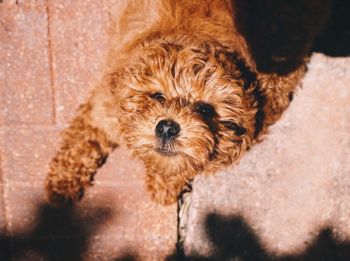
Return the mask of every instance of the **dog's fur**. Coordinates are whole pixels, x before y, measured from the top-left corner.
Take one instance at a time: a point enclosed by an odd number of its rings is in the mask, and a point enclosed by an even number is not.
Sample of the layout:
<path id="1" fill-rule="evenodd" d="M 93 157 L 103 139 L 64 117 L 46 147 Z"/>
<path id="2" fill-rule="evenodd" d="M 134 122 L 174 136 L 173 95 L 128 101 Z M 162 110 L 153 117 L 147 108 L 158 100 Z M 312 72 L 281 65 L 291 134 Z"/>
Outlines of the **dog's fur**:
<path id="1" fill-rule="evenodd" d="M 276 55 L 256 56 L 256 29 L 249 26 L 249 12 L 246 20 L 237 18 L 249 8 L 240 0 L 229 2 L 221 0 L 194 1 L 190 0 L 162 0 L 130 5 L 120 23 L 120 33 L 126 34 L 123 44 L 111 43 L 122 47 L 111 49 L 105 74 L 87 102 L 80 107 L 78 115 L 63 133 L 63 145 L 51 163 L 46 185 L 49 200 L 53 203 L 59 205 L 71 200 L 80 200 L 85 188 L 91 185 L 96 171 L 105 161 L 109 153 L 121 143 L 125 142 L 134 155 L 143 160 L 147 170 L 146 177 L 147 188 L 154 200 L 163 204 L 173 203 L 184 185 L 200 173 L 211 174 L 224 167 L 237 162 L 247 149 L 266 132 L 266 127 L 278 120 L 289 104 L 294 90 L 305 72 L 305 64 L 311 41 L 320 30 L 323 22 L 315 23 L 313 19 L 319 19 L 326 16 L 325 1 L 286 1 L 290 5 L 305 5 L 313 15 L 312 24 L 308 13 L 305 17 L 300 14 L 285 14 L 289 19 L 294 17 L 305 34 L 305 45 L 301 45 L 302 57 L 292 55 L 299 60 L 287 70 L 273 72 L 260 69 L 261 61 L 283 62 L 287 59 L 280 52 Z M 181 129 L 176 138 L 166 141 L 156 136 L 155 129 L 157 122 L 168 119 L 177 122 Z M 278 27 L 283 16 L 272 13 L 269 25 Z M 296 26 L 291 20 L 286 25 L 282 23 L 284 34 L 295 40 L 292 34 L 288 36 L 288 27 Z M 271 9 L 282 1 L 265 0 L 266 6 Z M 273 31 L 258 39 L 268 40 L 277 37 Z M 149 20 L 150 27 L 145 29 L 142 20 Z M 288 41 L 283 40 L 282 44 L 288 45 Z M 254 0 L 245 0 L 254 4 Z M 259 12 L 253 7 L 253 12 Z"/>

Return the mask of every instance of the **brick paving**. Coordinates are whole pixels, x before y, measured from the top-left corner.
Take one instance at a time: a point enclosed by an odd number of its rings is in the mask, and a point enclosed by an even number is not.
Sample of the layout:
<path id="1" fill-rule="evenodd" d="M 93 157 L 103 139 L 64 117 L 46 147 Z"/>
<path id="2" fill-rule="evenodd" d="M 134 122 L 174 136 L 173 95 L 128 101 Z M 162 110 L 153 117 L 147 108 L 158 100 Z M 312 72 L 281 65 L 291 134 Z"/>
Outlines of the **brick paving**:
<path id="1" fill-rule="evenodd" d="M 86 194 L 83 200 L 72 209 L 56 210 L 45 204 L 43 185 L 49 163 L 60 141 L 59 134 L 73 116 L 77 107 L 87 96 L 91 89 L 100 77 L 108 44 L 108 24 L 111 18 L 110 10 L 116 9 L 121 11 L 125 1 L 108 0 L 98 1 L 89 0 L 67 1 L 22 0 L 18 1 L 6 0 L 0 2 L 0 160 L 0 260 L 162 260 L 174 251 L 177 237 L 177 206 L 163 207 L 151 202 L 144 189 L 142 164 L 130 158 L 126 149 L 122 147 L 115 152 L 98 174 L 95 185 Z"/>

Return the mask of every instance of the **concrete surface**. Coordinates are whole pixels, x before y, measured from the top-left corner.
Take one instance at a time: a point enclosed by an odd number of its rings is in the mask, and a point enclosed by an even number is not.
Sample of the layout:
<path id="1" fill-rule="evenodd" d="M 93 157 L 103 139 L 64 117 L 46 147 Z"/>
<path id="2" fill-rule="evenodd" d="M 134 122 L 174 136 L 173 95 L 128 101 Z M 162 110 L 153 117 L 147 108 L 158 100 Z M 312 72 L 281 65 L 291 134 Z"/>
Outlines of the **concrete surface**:
<path id="1" fill-rule="evenodd" d="M 217 260 L 235 260 L 239 257 L 248 260 L 294 257 L 298 260 L 304 260 L 301 256 L 310 254 L 309 249 L 314 247 L 321 236 L 330 241 L 320 248 L 320 253 L 307 260 L 350 260 L 350 106 L 350 58 L 330 58 L 320 54 L 314 54 L 309 65 L 309 70 L 290 107 L 279 122 L 270 128 L 270 132 L 264 141 L 251 149 L 241 161 L 239 165 L 230 168 L 213 177 L 198 177 L 193 184 L 193 190 L 187 218 L 185 241 L 185 255 L 195 257 L 211 257 Z M 345 248 L 340 251 L 337 246 Z"/>

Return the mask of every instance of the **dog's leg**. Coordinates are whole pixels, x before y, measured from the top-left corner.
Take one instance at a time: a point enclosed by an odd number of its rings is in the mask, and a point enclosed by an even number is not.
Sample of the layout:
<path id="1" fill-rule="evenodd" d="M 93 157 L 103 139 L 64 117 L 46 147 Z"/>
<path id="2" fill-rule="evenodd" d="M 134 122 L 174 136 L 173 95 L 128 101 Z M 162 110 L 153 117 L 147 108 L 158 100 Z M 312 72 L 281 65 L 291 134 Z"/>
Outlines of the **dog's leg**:
<path id="1" fill-rule="evenodd" d="M 79 200 L 83 195 L 84 189 L 92 184 L 93 178 L 96 170 L 104 164 L 108 155 L 116 145 L 108 138 L 105 132 L 94 124 L 91 116 L 91 112 L 93 107 L 90 102 L 81 106 L 77 117 L 72 121 L 70 125 L 63 133 L 63 142 L 59 151 L 50 164 L 50 169 L 46 181 L 46 191 L 49 202 L 57 206 L 73 201 Z"/>
<path id="2" fill-rule="evenodd" d="M 154 201 L 163 205 L 169 205 L 175 202 L 178 198 L 179 194 L 186 184 L 187 180 L 182 177 L 178 175 L 172 176 L 165 176 L 159 173 L 147 173 L 146 182 L 146 187 L 148 191 L 151 195 L 151 197 Z"/>

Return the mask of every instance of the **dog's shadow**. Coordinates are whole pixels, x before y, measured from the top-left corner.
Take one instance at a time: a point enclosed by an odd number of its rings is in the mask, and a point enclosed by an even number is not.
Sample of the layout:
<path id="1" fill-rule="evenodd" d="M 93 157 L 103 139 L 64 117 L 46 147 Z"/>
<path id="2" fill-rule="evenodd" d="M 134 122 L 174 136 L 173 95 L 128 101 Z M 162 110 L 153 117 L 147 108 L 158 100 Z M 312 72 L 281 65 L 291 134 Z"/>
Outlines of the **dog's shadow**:
<path id="1" fill-rule="evenodd" d="M 338 57 L 345 57 L 350 56 L 350 20 L 349 16 L 350 12 L 350 1 L 346 0 L 332 0 L 332 13 L 328 27 L 326 29 L 316 40 L 314 48 L 314 51 L 323 53 L 329 56 Z"/>
<path id="2" fill-rule="evenodd" d="M 208 239 L 213 250 L 211 256 L 204 256 L 194 253 L 186 256 L 181 248 L 175 253 L 168 257 L 167 261 L 174 260 L 213 261 L 235 260 L 246 261 L 268 261 L 272 260 L 283 261 L 345 261 L 350 260 L 350 242 L 341 242 L 334 236 L 330 228 L 325 228 L 319 233 L 318 237 L 314 239 L 303 252 L 292 255 L 279 256 L 268 253 L 264 248 L 258 237 L 250 227 L 246 223 L 242 217 L 238 216 L 223 216 L 214 213 L 208 214 L 204 225 Z"/>
<path id="3" fill-rule="evenodd" d="M 88 249 L 90 239 L 98 229 L 112 214 L 108 208 L 98 208 L 89 211 L 90 215 L 82 217 L 77 209 L 70 207 L 59 209 L 53 208 L 47 205 L 42 205 L 38 207 L 37 218 L 37 225 L 28 232 L 9 235 L 0 234 L 0 260 L 33 260 L 33 257 L 42 260 L 56 260 L 75 261 L 84 260 Z M 350 242 L 341 242 L 336 239 L 329 228 L 324 228 L 317 238 L 310 244 L 304 252 L 298 254 L 285 256 L 275 256 L 270 254 L 265 250 L 258 237 L 250 227 L 245 223 L 244 219 L 238 216 L 223 216 L 213 213 L 208 215 L 204 224 L 207 236 L 213 249 L 213 253 L 209 256 L 202 256 L 198 254 L 185 255 L 181 247 L 166 260 L 191 260 L 198 261 L 225 260 L 260 261 L 265 260 L 292 261 L 315 261 L 343 261 L 350 260 Z M 132 253 L 125 252 L 122 256 L 112 259 L 127 261 L 140 260 Z"/>
<path id="4" fill-rule="evenodd" d="M 246 40 L 247 44 L 259 71 L 269 73 L 277 73 L 283 75 L 287 74 L 300 66 L 303 62 L 304 57 L 310 53 L 310 50 L 323 53 L 330 56 L 341 57 L 345 57 L 350 55 L 350 21 L 349 17 L 350 9 L 350 1 L 346 0 L 330 0 L 331 6 L 324 5 L 328 1 L 312 0 L 308 1 L 300 0 L 287 1 L 271 0 L 236 0 L 232 2 L 235 21 L 238 30 Z M 317 35 L 316 40 L 312 35 Z"/>
<path id="5" fill-rule="evenodd" d="M 79 210 L 73 206 L 69 206 L 62 208 L 54 208 L 47 204 L 43 204 L 37 207 L 37 212 L 35 216 L 36 220 L 36 225 L 31 229 L 26 232 L 17 232 L 10 234 L 0 233 L 0 260 L 46 260 L 51 261 L 55 260 L 74 261 L 84 260 L 89 246 L 89 241 L 99 228 L 102 225 L 109 219 L 115 216 L 115 211 L 112 212 L 110 208 L 100 207 L 88 209 L 88 214 L 82 215 Z M 114 260 L 136 260 L 136 258 L 130 254 L 126 254 Z"/>

